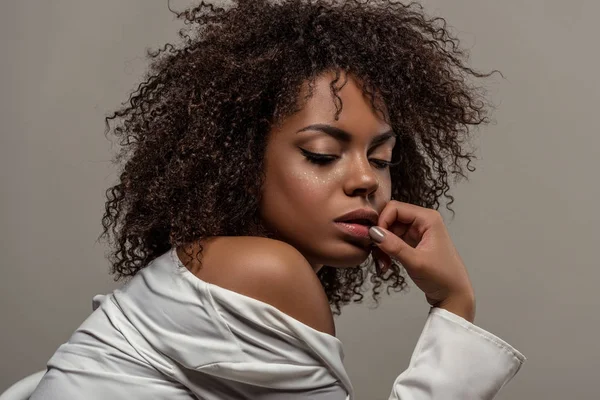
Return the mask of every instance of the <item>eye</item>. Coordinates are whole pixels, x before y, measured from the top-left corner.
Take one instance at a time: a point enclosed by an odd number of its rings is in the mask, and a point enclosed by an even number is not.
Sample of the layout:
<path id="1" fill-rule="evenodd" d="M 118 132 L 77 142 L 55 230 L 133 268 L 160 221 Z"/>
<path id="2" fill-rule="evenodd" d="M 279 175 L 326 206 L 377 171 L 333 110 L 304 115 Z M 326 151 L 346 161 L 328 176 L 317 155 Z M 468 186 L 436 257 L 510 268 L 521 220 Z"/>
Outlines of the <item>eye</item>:
<path id="1" fill-rule="evenodd" d="M 378 169 L 384 169 L 393 164 L 394 163 L 390 162 L 384 160 L 372 159 L 372 160 Z"/>
<path id="2" fill-rule="evenodd" d="M 317 153 L 313 153 L 303 149 L 300 149 L 305 157 L 308 161 L 314 164 L 321 165 L 325 165 L 329 164 L 338 158 L 338 156 L 322 154 Z M 399 164 L 398 162 L 394 162 L 377 159 L 370 159 L 375 165 L 377 169 L 384 169 L 390 166 Z"/>
<path id="3" fill-rule="evenodd" d="M 314 153 L 301 149 L 302 152 L 305 157 L 309 162 L 320 165 L 325 165 L 330 163 L 339 157 L 337 157 L 337 156 Z"/>

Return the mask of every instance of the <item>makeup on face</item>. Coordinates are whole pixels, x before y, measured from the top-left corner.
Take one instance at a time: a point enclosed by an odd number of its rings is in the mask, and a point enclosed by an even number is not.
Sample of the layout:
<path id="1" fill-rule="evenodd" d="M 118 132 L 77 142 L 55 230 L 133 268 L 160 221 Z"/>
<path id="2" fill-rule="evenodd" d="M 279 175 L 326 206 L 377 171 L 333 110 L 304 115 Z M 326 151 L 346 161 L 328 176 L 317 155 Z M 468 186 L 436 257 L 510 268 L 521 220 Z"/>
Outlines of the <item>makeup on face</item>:
<path id="1" fill-rule="evenodd" d="M 360 220 L 347 220 L 348 212 L 366 208 L 374 212 L 381 210 L 391 194 L 390 165 L 397 136 L 385 119 L 376 114 L 358 86 L 351 81 L 338 94 L 342 98 L 344 107 L 338 118 L 333 118 L 336 108 L 331 95 L 330 84 L 332 77 L 324 75 L 317 83 L 312 97 L 294 114 L 289 116 L 271 132 L 266 155 L 266 177 L 261 206 L 263 218 L 281 233 L 282 238 L 300 250 L 315 268 L 320 264 L 347 266 L 360 264 L 371 251 L 372 243 L 367 227 Z M 355 219 L 360 216 L 351 215 Z"/>
<path id="2" fill-rule="evenodd" d="M 339 222 L 334 223 L 341 229 L 351 235 L 359 238 L 370 239 L 369 232 L 369 226 L 357 223 Z"/>
<path id="3" fill-rule="evenodd" d="M 387 143 L 391 143 L 389 150 L 385 152 L 381 151 L 379 156 L 370 159 L 376 168 L 383 170 L 392 164 L 391 157 L 391 151 L 394 147 L 396 134 L 390 129 L 373 137 L 369 145 L 369 153 L 380 148 L 388 149 L 382 146 Z M 339 127 L 322 123 L 318 123 L 309 125 L 297 131 L 297 134 L 304 132 L 311 132 L 318 133 L 312 137 L 322 136 L 322 132 L 335 139 L 345 147 L 351 143 L 353 135 Z M 306 149 L 303 145 L 300 149 L 301 153 L 312 163 L 318 165 L 328 165 L 341 157 L 333 152 L 326 152 Z"/>

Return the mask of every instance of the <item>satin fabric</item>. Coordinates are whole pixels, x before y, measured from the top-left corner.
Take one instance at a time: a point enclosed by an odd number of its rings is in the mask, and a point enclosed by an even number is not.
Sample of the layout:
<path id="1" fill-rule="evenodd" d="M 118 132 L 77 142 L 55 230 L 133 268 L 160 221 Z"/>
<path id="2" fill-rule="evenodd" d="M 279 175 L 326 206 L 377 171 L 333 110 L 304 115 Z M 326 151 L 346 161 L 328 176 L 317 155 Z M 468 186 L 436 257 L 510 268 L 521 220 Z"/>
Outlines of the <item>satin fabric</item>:
<path id="1" fill-rule="evenodd" d="M 48 361 L 48 370 L 31 399 L 129 399 L 288 399 L 355 400 L 354 389 L 343 364 L 344 354 L 342 343 L 334 336 L 315 330 L 266 303 L 203 281 L 187 270 L 178 259 L 174 247 L 156 258 L 121 288 L 108 295 L 94 297 L 96 309 Z M 525 360 L 523 355 L 503 340 L 456 315 L 440 308 L 432 308 L 407 369 L 391 385 L 390 400 L 469 399 L 492 399 L 516 374 Z"/>

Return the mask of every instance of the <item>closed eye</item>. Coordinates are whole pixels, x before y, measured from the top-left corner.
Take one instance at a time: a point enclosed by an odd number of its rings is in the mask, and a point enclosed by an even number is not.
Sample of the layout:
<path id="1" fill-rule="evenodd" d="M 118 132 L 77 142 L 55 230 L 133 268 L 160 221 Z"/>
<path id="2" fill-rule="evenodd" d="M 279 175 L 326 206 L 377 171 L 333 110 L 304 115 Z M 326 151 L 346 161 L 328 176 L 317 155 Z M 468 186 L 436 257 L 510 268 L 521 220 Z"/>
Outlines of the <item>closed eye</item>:
<path id="1" fill-rule="evenodd" d="M 339 156 L 326 154 L 314 153 L 301 148 L 303 154 L 308 161 L 314 164 L 321 165 L 325 165 L 329 164 L 339 158 Z M 393 162 L 384 160 L 376 159 L 370 159 L 375 165 L 377 169 L 384 169 L 390 166 L 399 164 L 399 162 Z"/>

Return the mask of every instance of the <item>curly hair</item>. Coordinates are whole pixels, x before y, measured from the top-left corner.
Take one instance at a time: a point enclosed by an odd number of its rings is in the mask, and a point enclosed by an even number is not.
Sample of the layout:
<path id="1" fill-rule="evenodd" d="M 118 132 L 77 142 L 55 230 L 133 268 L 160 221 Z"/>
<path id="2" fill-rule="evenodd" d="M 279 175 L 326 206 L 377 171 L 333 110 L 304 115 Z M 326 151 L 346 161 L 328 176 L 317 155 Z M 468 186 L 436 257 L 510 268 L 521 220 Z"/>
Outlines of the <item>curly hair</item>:
<path id="1" fill-rule="evenodd" d="M 470 163 L 474 155 L 463 148 L 472 127 L 488 122 L 490 105 L 486 102 L 483 89 L 470 83 L 470 78 L 491 76 L 474 70 L 466 65 L 468 54 L 449 31 L 443 18 L 429 18 L 418 3 L 402 4 L 395 1 L 364 1 L 238 0 L 227 9 L 205 2 L 180 12 L 171 11 L 188 26 L 179 30 L 180 44 L 170 44 L 146 54 L 151 63 L 142 83 L 130 95 L 128 101 L 106 118 L 106 135 L 112 130 L 122 147 L 113 162 L 122 164 L 117 185 L 108 188 L 100 238 L 107 238 L 114 251 L 110 252 L 111 272 L 117 280 L 132 276 L 172 246 L 184 246 L 211 236 L 273 236 L 262 226 L 259 216 L 260 192 L 265 177 L 263 167 L 267 136 L 272 124 L 293 114 L 303 106 L 299 95 L 302 84 L 309 81 L 309 96 L 316 76 L 326 71 L 345 71 L 360 78 L 362 90 L 376 109 L 375 97 L 383 99 L 387 111 L 386 120 L 399 135 L 392 155 L 397 161 L 390 168 L 392 199 L 438 210 L 441 195 L 450 199 L 447 209 L 454 199 L 449 193 L 448 173 L 465 177 L 463 163 L 471 172 Z M 341 314 L 341 305 L 362 301 L 366 275 L 362 267 L 344 268 L 323 267 L 317 273 L 336 315 Z M 396 261 L 384 276 L 371 274 L 373 298 L 377 301 L 381 284 L 400 292 L 407 284 Z M 334 83 L 329 86 L 336 105 L 336 121 L 343 107 Z"/>

